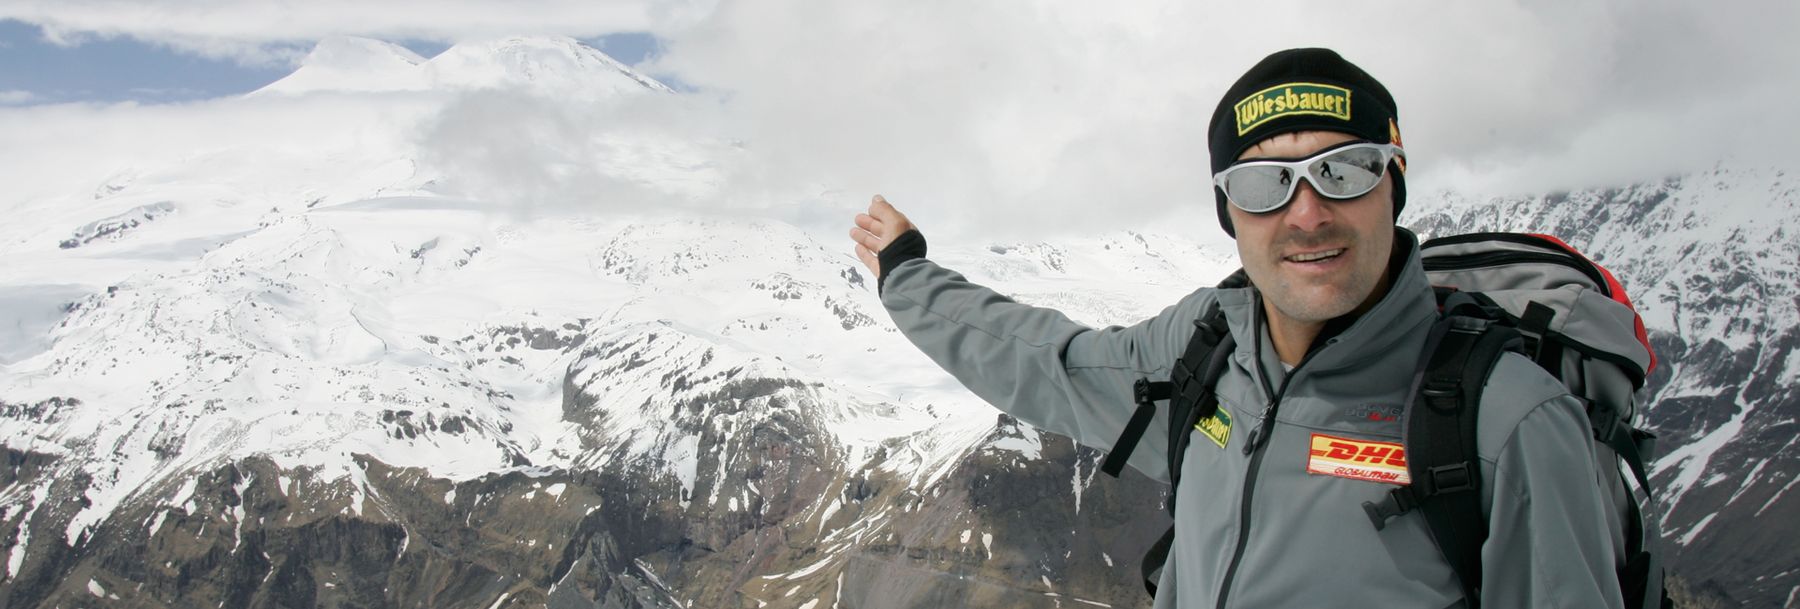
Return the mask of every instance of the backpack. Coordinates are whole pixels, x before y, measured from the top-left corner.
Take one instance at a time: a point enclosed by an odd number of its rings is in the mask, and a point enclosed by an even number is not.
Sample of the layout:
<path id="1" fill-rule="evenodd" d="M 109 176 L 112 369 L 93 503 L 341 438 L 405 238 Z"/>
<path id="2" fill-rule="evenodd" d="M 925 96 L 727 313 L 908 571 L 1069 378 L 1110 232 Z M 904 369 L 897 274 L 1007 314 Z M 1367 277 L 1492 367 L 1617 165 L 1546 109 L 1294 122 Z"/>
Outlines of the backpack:
<path id="1" fill-rule="evenodd" d="M 1394 488 L 1379 501 L 1363 503 L 1375 529 L 1407 511 L 1420 510 L 1436 543 L 1457 575 L 1470 608 L 1479 607 L 1481 583 L 1480 549 L 1489 534 L 1480 504 L 1476 425 L 1483 385 L 1499 358 L 1508 351 L 1524 354 L 1563 383 L 1585 405 L 1595 441 L 1594 461 L 1604 480 L 1601 496 L 1613 506 L 1608 518 L 1621 532 L 1619 580 L 1627 609 L 1672 608 L 1665 590 L 1654 506 L 1646 468 L 1653 456 L 1655 436 L 1635 426 L 1639 409 L 1635 395 L 1657 363 L 1642 322 L 1620 283 L 1609 272 L 1554 236 L 1510 233 L 1476 233 L 1426 240 L 1420 256 L 1443 313 L 1431 330 L 1414 374 L 1418 387 L 1404 407 L 1404 439 L 1411 484 Z M 1168 437 L 1171 515 L 1183 457 L 1195 425 L 1218 409 L 1215 387 L 1236 344 L 1216 303 L 1195 320 L 1195 333 L 1165 382 L 1139 378 L 1134 385 L 1135 410 L 1101 469 L 1116 478 L 1155 414 L 1155 401 L 1170 400 Z M 1151 596 L 1175 535 L 1172 527 L 1144 556 L 1141 571 Z M 1218 285 L 1221 289 L 1247 286 L 1242 270 Z"/>

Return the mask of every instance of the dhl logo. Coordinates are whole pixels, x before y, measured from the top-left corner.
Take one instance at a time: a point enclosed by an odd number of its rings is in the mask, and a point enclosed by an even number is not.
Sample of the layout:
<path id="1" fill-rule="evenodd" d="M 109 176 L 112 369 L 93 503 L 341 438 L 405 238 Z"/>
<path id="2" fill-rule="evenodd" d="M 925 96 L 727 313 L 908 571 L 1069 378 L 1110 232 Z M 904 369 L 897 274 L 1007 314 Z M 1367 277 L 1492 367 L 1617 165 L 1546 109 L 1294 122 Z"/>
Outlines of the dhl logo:
<path id="1" fill-rule="evenodd" d="M 1404 448 L 1401 444 L 1389 442 L 1362 441 L 1314 433 L 1311 438 L 1308 468 L 1309 473 L 1404 485 L 1410 483 Z"/>
<path id="2" fill-rule="evenodd" d="M 1406 467 L 1404 448 L 1397 444 L 1376 442 L 1363 442 L 1333 438 L 1315 433 L 1312 454 L 1323 459 L 1351 463 L 1385 464 L 1401 467 Z"/>

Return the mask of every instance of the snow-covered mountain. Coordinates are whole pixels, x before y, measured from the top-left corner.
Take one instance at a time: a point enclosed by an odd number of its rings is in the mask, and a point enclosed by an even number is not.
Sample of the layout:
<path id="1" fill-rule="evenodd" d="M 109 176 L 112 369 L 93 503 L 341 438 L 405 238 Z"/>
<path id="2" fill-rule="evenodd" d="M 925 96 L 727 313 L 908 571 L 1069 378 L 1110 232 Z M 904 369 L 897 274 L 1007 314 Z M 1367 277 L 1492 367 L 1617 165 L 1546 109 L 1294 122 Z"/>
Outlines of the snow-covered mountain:
<path id="1" fill-rule="evenodd" d="M 403 46 L 372 39 L 335 35 L 319 42 L 296 70 L 287 76 L 258 90 L 262 94 L 295 94 L 313 91 L 401 91 L 427 89 L 431 83 L 421 67 L 427 60 Z"/>
<path id="2" fill-rule="evenodd" d="M 1800 395 L 1795 388 L 1800 372 L 1800 239 L 1800 179 L 1781 169 L 1721 167 L 1714 170 L 1630 186 L 1523 198 L 1476 198 L 1454 195 L 1424 196 L 1406 214 L 1422 234 L 1438 235 L 1487 230 L 1527 231 L 1558 235 L 1609 269 L 1625 284 L 1645 322 L 1660 363 L 1647 381 L 1645 421 L 1661 438 L 1652 477 L 1664 515 L 1660 525 L 1674 557 L 1673 566 L 1699 594 L 1747 607 L 1794 607 L 1800 598 L 1800 495 L 1789 493 L 1800 477 Z"/>
<path id="3" fill-rule="evenodd" d="M 72 606 L 795 607 L 1146 607 L 1135 573 L 1138 556 L 1166 527 L 1158 484 L 1096 476 L 1098 454 L 995 413 L 897 335 L 840 230 L 824 233 L 744 211 L 556 208 L 522 214 L 512 200 L 466 198 L 450 188 L 462 177 L 421 159 L 415 127 L 460 93 L 522 90 L 551 97 L 654 95 L 667 89 L 571 39 L 542 38 L 459 45 L 428 61 L 387 42 L 329 39 L 291 76 L 242 100 L 284 110 L 350 95 L 376 107 L 333 132 L 183 151 L 102 171 L 57 196 L 0 200 L 0 447 L 0 607 Z M 1633 287 L 1664 362 L 1651 380 L 1649 421 L 1664 437 L 1656 472 L 1680 571 L 1695 590 L 1761 607 L 1795 603 L 1794 439 L 1795 260 L 1800 198 L 1785 173 L 1719 171 L 1622 189 L 1503 201 L 1418 193 L 1406 218 L 1426 234 L 1492 229 L 1551 231 L 1592 253 Z M 933 258 L 1025 302 L 1054 307 L 1091 326 L 1136 322 L 1235 268 L 1233 253 L 1202 248 L 1183 235 L 1129 231 L 1047 243 L 933 243 Z M 666 142 L 667 150 L 607 158 L 620 181 L 712 182 L 711 144 Z"/>
<path id="4" fill-rule="evenodd" d="M 1138 593 L 1122 583 L 1131 550 L 1084 526 L 1061 560 L 1042 564 L 1036 552 L 992 557 L 1052 533 L 1014 524 L 995 546 L 996 526 L 1031 506 L 1017 500 L 1038 492 L 1078 494 L 1061 505 L 1072 514 L 1125 490 L 1080 494 L 1094 479 L 1093 455 L 998 420 L 992 412 L 962 393 L 885 324 L 867 279 L 844 250 L 772 221 L 648 217 L 496 225 L 474 203 L 433 197 L 393 197 L 299 210 L 191 248 L 180 261 L 73 298 L 40 342 L 46 347 L 7 366 L 1 440 L 15 461 L 4 521 L 18 533 L 6 556 L 15 599 L 28 604 L 87 593 L 68 576 L 83 572 L 107 592 L 149 582 L 149 591 L 127 601 L 158 604 L 196 591 L 180 583 L 192 578 L 212 582 L 205 593 L 277 603 L 290 591 L 232 588 L 245 570 L 193 572 L 191 553 L 221 552 L 232 563 L 252 551 L 270 554 L 251 572 L 261 579 L 304 568 L 306 579 L 348 589 L 371 588 L 338 565 L 268 540 L 302 535 L 307 528 L 382 526 L 388 578 L 406 571 L 407 549 L 442 544 L 443 511 L 527 501 L 538 488 L 586 488 L 591 497 L 545 508 L 565 518 L 559 525 L 609 536 L 595 561 L 632 567 L 606 576 L 633 578 L 629 586 L 660 576 L 677 597 L 705 606 L 751 598 L 777 602 L 800 587 L 803 599 L 877 597 L 888 567 L 857 567 L 873 555 L 889 560 L 1042 571 L 1055 585 L 969 590 L 969 599 L 1059 593 L 1084 573 L 1114 574 L 1109 603 Z M 1175 240 L 1137 234 L 1098 239 L 1075 247 L 998 246 L 964 255 L 1088 319 L 1125 321 L 1151 311 L 1109 301 L 1099 307 L 1051 286 L 1077 283 L 1045 260 L 1087 267 L 1104 252 L 1126 268 L 1180 270 L 1167 262 Z M 56 239 L 29 240 L 12 253 L 44 266 L 164 251 L 157 231 L 135 231 L 64 249 Z M 109 570 L 115 556 L 147 551 L 166 564 L 160 575 Z M 1031 480 L 1055 471 L 1051 487 L 1025 484 L 1028 494 L 984 495 L 1005 486 L 1005 471 Z M 1153 517 L 1160 496 L 1144 484 L 1138 501 L 1113 504 L 1112 511 Z M 496 579 L 481 607 L 498 599 L 498 591 L 558 581 Z M 466 510 L 459 535 L 487 535 L 487 526 Z M 936 578 L 914 583 L 915 595 L 944 594 Z M 199 535 L 175 555 L 170 536 Z M 262 512 L 247 506 L 247 493 L 264 493 Z M 1154 517 L 1126 527 L 1152 536 Z M 547 544 L 559 529 L 529 531 Z M 1116 569 L 1085 569 L 1120 556 Z M 1007 511 L 985 519 L 977 506 Z M 426 498 L 438 514 L 411 507 Z M 592 509 L 605 524 L 583 524 Z"/>
<path id="5" fill-rule="evenodd" d="M 324 42 L 296 75 L 240 102 L 291 110 L 301 89 L 371 94 L 371 118 L 294 141 L 237 140 L 225 148 L 189 150 L 99 172 L 106 177 L 53 197 L 7 200 L 0 235 L 0 326 L 7 335 L 0 365 L 0 440 L 8 459 L 0 477 L 0 593 L 8 607 L 84 604 L 280 606 L 345 603 L 447 606 L 792 606 L 1052 605 L 1075 598 L 1125 607 L 1142 600 L 1131 575 L 1137 551 L 1160 532 L 1160 490 L 1149 484 L 1095 484 L 1095 455 L 995 415 L 889 328 L 867 275 L 841 238 L 739 213 L 617 212 L 522 214 L 507 202 L 468 200 L 443 190 L 459 178 L 420 163 L 418 146 L 401 136 L 462 87 L 656 94 L 596 51 L 553 38 L 458 46 L 427 62 L 387 43 L 341 39 Z M 1066 244 L 983 244 L 940 248 L 943 259 L 1090 323 L 1131 322 L 1223 271 L 1227 260 L 1166 235 L 1122 233 Z M 382 96 L 423 85 L 442 100 Z M 703 162 L 657 168 L 706 177 Z M 639 178 L 655 173 L 624 164 L 606 168 Z"/>
<path id="6" fill-rule="evenodd" d="M 593 98 L 644 91 L 672 93 L 671 88 L 574 39 L 563 37 L 521 37 L 459 44 L 428 60 L 399 45 L 365 38 L 337 36 L 322 40 L 292 74 L 262 88 L 250 95 L 293 95 L 318 91 L 359 92 L 490 89 L 521 90 L 544 94 Z"/>

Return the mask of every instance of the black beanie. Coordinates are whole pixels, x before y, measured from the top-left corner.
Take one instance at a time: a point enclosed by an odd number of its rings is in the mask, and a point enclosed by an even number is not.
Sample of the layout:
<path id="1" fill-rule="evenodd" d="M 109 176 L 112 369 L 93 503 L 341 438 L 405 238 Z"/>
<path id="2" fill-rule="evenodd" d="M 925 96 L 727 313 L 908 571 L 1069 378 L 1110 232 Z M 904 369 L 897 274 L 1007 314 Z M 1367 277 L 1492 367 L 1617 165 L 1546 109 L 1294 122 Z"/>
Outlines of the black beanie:
<path id="1" fill-rule="evenodd" d="M 1277 134 L 1309 130 L 1340 131 L 1368 141 L 1401 145 L 1395 101 L 1383 85 L 1364 71 L 1329 49 L 1307 48 L 1280 51 L 1265 58 L 1244 74 L 1223 96 L 1209 124 L 1209 147 L 1213 174 L 1225 169 L 1254 144 Z M 1396 219 L 1405 202 L 1404 159 L 1397 157 L 1388 170 L 1394 178 L 1394 211 Z M 1214 186 L 1218 217 L 1225 232 L 1236 237 L 1227 209 L 1228 201 L 1224 191 Z"/>

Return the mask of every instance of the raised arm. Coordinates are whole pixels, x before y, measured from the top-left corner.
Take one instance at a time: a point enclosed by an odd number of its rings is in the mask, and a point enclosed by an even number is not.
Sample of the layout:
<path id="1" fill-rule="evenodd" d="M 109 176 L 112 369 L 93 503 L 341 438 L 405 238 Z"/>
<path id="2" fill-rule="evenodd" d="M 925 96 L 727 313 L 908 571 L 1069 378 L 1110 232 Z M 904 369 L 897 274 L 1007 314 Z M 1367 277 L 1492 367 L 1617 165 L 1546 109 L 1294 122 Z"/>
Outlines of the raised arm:
<path id="1" fill-rule="evenodd" d="M 1072 437 L 1078 442 L 1108 451 L 1134 410 L 1131 387 L 1139 377 L 1166 380 L 1171 365 L 1185 346 L 1210 290 L 1199 290 L 1151 318 L 1128 327 L 1089 328 L 1052 309 L 1024 305 L 923 258 L 923 237 L 917 233 L 901 237 L 912 224 L 878 196 L 867 214 L 858 215 L 858 256 L 878 274 L 884 307 L 907 338 L 980 398 L 1032 425 Z M 1146 434 L 1128 463 L 1150 477 L 1166 481 L 1166 437 L 1154 431 Z M 887 246 L 912 247 L 915 238 L 918 256 L 902 257 L 882 253 Z M 1167 429 L 1162 409 L 1149 429 Z"/>

